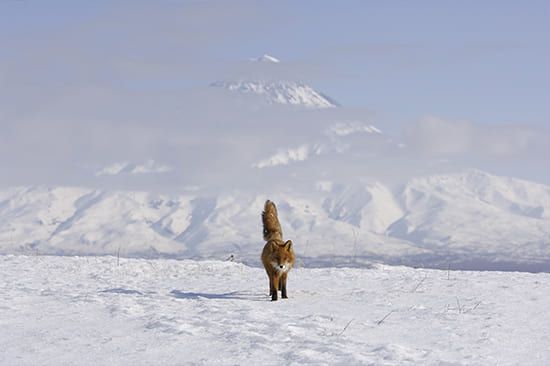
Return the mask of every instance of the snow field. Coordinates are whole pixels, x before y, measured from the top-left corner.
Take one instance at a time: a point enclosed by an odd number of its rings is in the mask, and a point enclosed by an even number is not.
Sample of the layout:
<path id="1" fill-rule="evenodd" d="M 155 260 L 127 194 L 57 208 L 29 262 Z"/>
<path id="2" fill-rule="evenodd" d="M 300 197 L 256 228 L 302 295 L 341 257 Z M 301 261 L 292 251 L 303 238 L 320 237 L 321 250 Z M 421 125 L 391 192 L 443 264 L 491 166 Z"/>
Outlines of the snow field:
<path id="1" fill-rule="evenodd" d="M 0 365 L 130 364 L 137 365 L 199 365 L 268 364 L 424 365 L 521 364 L 543 365 L 550 363 L 550 318 L 546 315 L 550 304 L 550 275 L 504 272 L 452 272 L 375 265 L 370 269 L 324 268 L 318 269 L 296 268 L 289 275 L 289 300 L 269 301 L 267 277 L 262 268 L 254 268 L 231 262 L 124 259 L 100 257 L 0 256 L 0 315 Z"/>

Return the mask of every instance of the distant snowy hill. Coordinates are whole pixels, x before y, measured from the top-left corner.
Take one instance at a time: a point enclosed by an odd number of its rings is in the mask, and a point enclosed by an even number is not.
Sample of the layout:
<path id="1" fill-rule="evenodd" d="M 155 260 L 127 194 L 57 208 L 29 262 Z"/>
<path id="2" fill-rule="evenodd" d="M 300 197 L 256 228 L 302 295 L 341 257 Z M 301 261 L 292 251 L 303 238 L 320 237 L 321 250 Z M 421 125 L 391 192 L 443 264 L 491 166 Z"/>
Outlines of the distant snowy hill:
<path id="1" fill-rule="evenodd" d="M 265 198 L 273 199 L 278 205 L 285 236 L 294 239 L 300 259 L 306 264 L 336 264 L 361 265 L 362 261 L 381 260 L 388 262 L 441 267 L 451 265 L 466 268 L 505 268 L 550 269 L 550 187 L 526 181 L 495 176 L 476 170 L 470 170 L 463 173 L 415 178 L 396 192 L 381 183 L 345 184 L 328 181 L 317 182 L 308 193 L 295 190 L 269 197 L 242 192 L 211 195 L 195 192 L 184 195 L 164 195 L 140 192 L 118 191 L 100 191 L 83 188 L 55 187 L 21 187 L 0 191 L 0 253 L 102 254 L 120 254 L 124 256 L 154 256 L 162 255 L 191 258 L 225 258 L 232 254 L 240 261 L 257 264 L 259 251 L 262 245 L 260 214 Z"/>
<path id="2" fill-rule="evenodd" d="M 268 104 L 283 104 L 301 106 L 309 108 L 331 108 L 339 106 L 334 100 L 309 86 L 300 82 L 285 80 L 272 80 L 269 78 L 258 80 L 243 80 L 217 81 L 212 83 L 211 87 L 221 88 L 233 92 L 261 96 Z M 279 64 L 281 61 L 270 55 L 264 55 L 258 58 L 249 60 L 252 62 L 266 64 Z"/>

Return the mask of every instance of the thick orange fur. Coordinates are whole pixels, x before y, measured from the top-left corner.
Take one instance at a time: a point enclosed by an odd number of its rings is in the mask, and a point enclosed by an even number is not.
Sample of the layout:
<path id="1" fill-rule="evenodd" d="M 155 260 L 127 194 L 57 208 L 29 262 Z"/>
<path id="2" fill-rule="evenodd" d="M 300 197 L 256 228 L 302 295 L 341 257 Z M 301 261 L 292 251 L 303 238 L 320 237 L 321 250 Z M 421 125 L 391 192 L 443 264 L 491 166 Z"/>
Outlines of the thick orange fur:
<path id="1" fill-rule="evenodd" d="M 292 246 L 292 240 L 282 241 L 282 230 L 278 218 L 276 206 L 273 202 L 267 200 L 264 206 L 264 210 L 262 214 L 263 230 L 264 239 L 267 241 L 263 249 L 261 257 L 262 262 L 269 278 L 270 294 L 272 301 L 276 301 L 278 297 L 278 292 L 280 289 L 282 298 L 287 298 L 287 292 L 286 285 L 288 273 L 295 263 L 295 255 Z"/>
<path id="2" fill-rule="evenodd" d="M 282 231 L 280 223 L 278 219 L 278 215 L 276 206 L 271 200 L 266 200 L 264 207 L 264 211 L 262 212 L 263 232 L 263 236 L 264 240 L 268 241 L 273 239 L 282 240 Z"/>

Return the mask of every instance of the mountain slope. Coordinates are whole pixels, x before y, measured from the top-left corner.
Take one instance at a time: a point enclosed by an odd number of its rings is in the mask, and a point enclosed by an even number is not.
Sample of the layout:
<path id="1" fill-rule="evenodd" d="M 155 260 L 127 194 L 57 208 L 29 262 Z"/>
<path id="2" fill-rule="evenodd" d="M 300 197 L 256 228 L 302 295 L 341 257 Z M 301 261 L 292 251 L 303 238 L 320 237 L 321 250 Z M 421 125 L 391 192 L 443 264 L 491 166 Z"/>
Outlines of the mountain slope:
<path id="1" fill-rule="evenodd" d="M 306 107 L 307 108 L 330 108 L 337 107 L 339 104 L 329 97 L 300 82 L 278 78 L 270 77 L 269 70 L 273 67 L 278 67 L 281 62 L 280 60 L 268 54 L 265 54 L 258 58 L 250 59 L 250 66 L 260 66 L 264 71 L 261 76 L 252 76 L 239 78 L 238 80 L 223 80 L 214 82 L 209 85 L 212 87 L 221 88 L 229 91 L 243 94 L 260 96 L 263 100 L 269 104 L 282 104 Z"/>
<path id="2" fill-rule="evenodd" d="M 228 91 L 261 96 L 266 101 L 270 104 L 284 104 L 302 106 L 309 108 L 332 108 L 338 106 L 335 102 L 321 93 L 306 85 L 301 83 L 290 81 L 274 81 L 252 80 L 241 80 L 239 81 L 218 81 L 211 84 L 212 87 L 227 89 Z"/>
<path id="3" fill-rule="evenodd" d="M 265 199 L 270 198 L 277 202 L 285 236 L 295 241 L 300 260 L 309 265 L 326 263 L 356 265 L 375 259 L 387 262 L 442 267 L 452 264 L 455 268 L 550 269 L 550 217 L 550 187 L 520 180 L 494 176 L 474 170 L 462 173 L 412 179 L 401 191 L 393 192 L 381 183 L 340 184 L 333 182 L 319 182 L 313 191 L 291 191 L 269 197 L 240 192 L 206 195 L 199 192 L 183 195 L 162 195 L 142 192 L 120 191 L 101 191 L 83 188 L 55 187 L 16 188 L 0 191 L 0 253 L 91 254 L 120 254 L 124 256 L 151 256 L 164 255 L 189 258 L 225 258 L 233 254 L 241 261 L 258 264 L 258 252 L 262 244 L 260 213 Z"/>
<path id="4" fill-rule="evenodd" d="M 550 187 L 516 179 L 492 176 L 477 170 L 472 170 L 465 174 L 447 175 L 413 179 L 407 186 L 402 195 L 407 214 L 389 229 L 390 235 L 414 242 L 418 245 L 438 252 L 442 255 L 455 255 L 460 252 L 466 259 L 470 253 L 477 255 L 484 252 L 486 256 L 503 261 L 536 260 L 550 261 L 550 243 L 547 238 L 550 231 L 550 221 L 547 213 L 550 208 Z"/>

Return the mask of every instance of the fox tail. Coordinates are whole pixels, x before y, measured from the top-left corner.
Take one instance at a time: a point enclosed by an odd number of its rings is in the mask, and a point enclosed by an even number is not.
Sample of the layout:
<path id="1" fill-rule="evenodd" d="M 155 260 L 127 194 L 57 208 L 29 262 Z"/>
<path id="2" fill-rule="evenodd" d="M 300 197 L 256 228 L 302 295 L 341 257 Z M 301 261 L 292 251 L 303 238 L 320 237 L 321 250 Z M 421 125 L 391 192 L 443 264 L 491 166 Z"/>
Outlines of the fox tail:
<path id="1" fill-rule="evenodd" d="M 277 239 L 282 240 L 282 231 L 280 223 L 278 219 L 277 209 L 275 205 L 271 200 L 266 200 L 264 207 L 264 211 L 262 212 L 263 232 L 263 236 L 264 240 L 268 241 L 273 239 Z"/>

